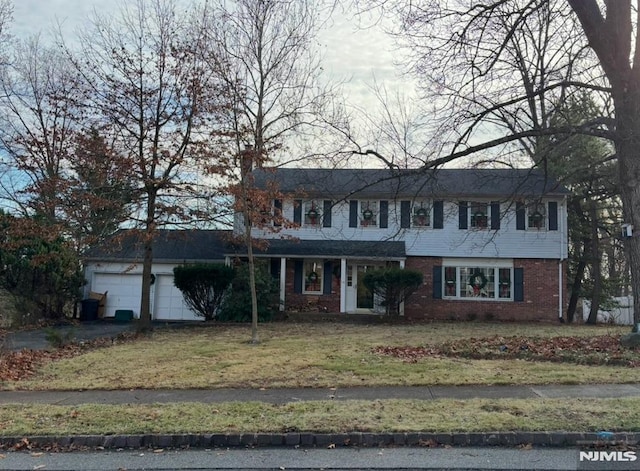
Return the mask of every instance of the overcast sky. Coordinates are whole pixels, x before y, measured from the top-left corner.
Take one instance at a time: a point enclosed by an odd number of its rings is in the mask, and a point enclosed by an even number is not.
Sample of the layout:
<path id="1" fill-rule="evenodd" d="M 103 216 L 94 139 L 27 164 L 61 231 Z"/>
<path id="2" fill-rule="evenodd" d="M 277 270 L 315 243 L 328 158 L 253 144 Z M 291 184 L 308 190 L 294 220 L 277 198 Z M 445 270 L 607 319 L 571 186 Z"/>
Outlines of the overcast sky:
<path id="1" fill-rule="evenodd" d="M 364 106 L 358 102 L 368 99 L 369 87 L 374 80 L 391 84 L 397 83 L 399 78 L 393 63 L 393 45 L 380 28 L 360 29 L 352 17 L 342 15 L 342 11 L 337 11 L 330 27 L 319 39 L 323 46 L 324 58 L 323 67 L 337 79 L 349 80 L 346 91 L 355 105 Z M 117 9 L 121 2 L 112 0 L 14 0 L 14 20 L 11 26 L 12 33 L 20 38 L 41 32 L 46 35 L 57 22 L 61 22 L 65 30 L 72 32 L 84 23 L 94 10 L 105 12 Z M 190 0 L 177 0 L 186 4 Z"/>

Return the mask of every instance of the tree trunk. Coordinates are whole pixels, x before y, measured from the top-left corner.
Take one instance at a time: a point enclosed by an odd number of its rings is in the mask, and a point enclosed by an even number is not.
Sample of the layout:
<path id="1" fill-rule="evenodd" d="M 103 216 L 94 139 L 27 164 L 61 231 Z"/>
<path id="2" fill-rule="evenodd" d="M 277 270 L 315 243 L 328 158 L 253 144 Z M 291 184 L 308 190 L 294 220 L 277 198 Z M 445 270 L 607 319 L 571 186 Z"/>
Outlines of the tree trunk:
<path id="1" fill-rule="evenodd" d="M 567 322 L 572 323 L 575 319 L 575 314 L 579 298 L 586 265 L 586 260 L 585 258 L 589 242 L 588 239 L 583 239 L 583 246 L 582 255 L 579 260 L 576 270 L 571 289 L 571 294 L 568 305 L 567 312 Z"/>
<path id="2" fill-rule="evenodd" d="M 151 301 L 151 281 L 153 258 L 153 243 L 156 231 L 155 220 L 155 193 L 150 193 L 148 197 L 146 222 L 143 237 L 143 248 L 144 252 L 143 259 L 142 286 L 141 296 L 140 319 L 137 331 L 144 332 L 152 329 Z"/>
<path id="3" fill-rule="evenodd" d="M 589 207 L 591 230 L 591 271 L 593 282 L 593 291 L 591 297 L 590 312 L 586 324 L 596 324 L 601 299 L 602 289 L 602 282 L 600 244 L 598 230 L 598 224 L 597 203 L 592 199 L 589 203 Z"/>
<path id="4" fill-rule="evenodd" d="M 640 82 L 636 80 L 620 94 L 614 93 L 616 104 L 617 139 L 615 143 L 618 161 L 620 192 L 623 205 L 623 212 L 624 222 L 633 225 L 633 237 L 624 237 L 624 245 L 631 271 L 631 279 L 632 295 L 634 299 L 634 324 L 640 323 L 640 236 L 640 184 L 640 157 L 637 152 L 640 147 Z"/>

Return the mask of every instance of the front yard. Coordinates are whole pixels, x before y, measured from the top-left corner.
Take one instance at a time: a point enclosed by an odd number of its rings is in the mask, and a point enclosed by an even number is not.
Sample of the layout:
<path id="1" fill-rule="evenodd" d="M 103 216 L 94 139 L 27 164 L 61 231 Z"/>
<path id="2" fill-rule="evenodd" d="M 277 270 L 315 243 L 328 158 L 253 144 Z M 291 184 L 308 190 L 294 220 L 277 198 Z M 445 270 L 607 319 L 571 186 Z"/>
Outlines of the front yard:
<path id="1" fill-rule="evenodd" d="M 616 339 L 630 328 L 486 323 L 471 322 L 404 325 L 361 325 L 330 323 L 266 324 L 260 326 L 261 345 L 249 345 L 250 331 L 245 325 L 221 325 L 157 330 L 150 336 L 126 340 L 45 362 L 26 378 L 1 382 L 4 389 L 57 390 L 156 388 L 289 387 L 336 387 L 386 385 L 448 385 L 640 383 L 639 352 L 617 350 Z M 281 405 L 245 403 L 95 406 L 91 405 L 59 407 L 37 405 L 0 407 L 0 424 L 5 435 L 27 434 L 238 432 L 326 431 L 450 431 L 567 430 L 639 430 L 640 399 L 568 399 L 564 400 L 528 399 L 407 401 L 403 400 L 307 402 Z"/>
<path id="2" fill-rule="evenodd" d="M 249 334 L 247 326 L 225 325 L 179 329 L 159 329 L 150 336 L 88 351 L 76 356 L 47 362 L 28 378 L 17 381 L 4 381 L 4 389 L 58 390 L 139 388 L 306 387 L 340 387 L 378 385 L 561 384 L 640 382 L 640 368 L 634 367 L 640 357 L 640 352 L 617 350 L 617 337 L 629 331 L 628 327 L 602 327 L 485 323 L 441 323 L 406 325 L 362 325 L 330 323 L 262 324 L 260 330 L 262 343 L 256 346 L 248 344 Z"/>

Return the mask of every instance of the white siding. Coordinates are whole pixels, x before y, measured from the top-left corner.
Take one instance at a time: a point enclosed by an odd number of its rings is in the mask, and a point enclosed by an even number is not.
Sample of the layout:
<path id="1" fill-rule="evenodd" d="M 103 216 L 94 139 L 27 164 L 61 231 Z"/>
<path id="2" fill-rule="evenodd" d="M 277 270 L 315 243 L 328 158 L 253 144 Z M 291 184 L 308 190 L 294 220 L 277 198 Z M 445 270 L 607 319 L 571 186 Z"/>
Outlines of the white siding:
<path id="1" fill-rule="evenodd" d="M 481 257 L 510 258 L 531 258 L 564 259 L 567 254 L 566 205 L 563 200 L 557 199 L 558 205 L 558 230 L 516 230 L 515 204 L 501 203 L 501 225 L 499 230 L 459 230 L 458 225 L 458 209 L 457 202 L 444 202 L 444 229 L 422 228 L 400 229 L 400 201 L 389 200 L 389 227 L 385 229 L 375 228 L 349 228 L 349 201 L 337 203 L 332 209 L 332 228 L 316 227 L 303 227 L 292 229 L 284 229 L 276 233 L 255 230 L 255 237 L 276 238 L 286 235 L 305 240 L 360 240 L 364 241 L 389 240 L 405 240 L 407 256 Z M 293 222 L 293 202 L 285 201 L 283 207 L 284 216 Z"/>

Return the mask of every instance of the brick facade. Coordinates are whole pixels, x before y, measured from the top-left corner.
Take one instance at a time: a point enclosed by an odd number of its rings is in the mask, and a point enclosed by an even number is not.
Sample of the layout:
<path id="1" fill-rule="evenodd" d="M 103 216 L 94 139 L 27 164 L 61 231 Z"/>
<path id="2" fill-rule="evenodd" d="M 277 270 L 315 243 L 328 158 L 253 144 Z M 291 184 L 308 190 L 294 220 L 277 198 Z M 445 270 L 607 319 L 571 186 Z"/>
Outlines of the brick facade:
<path id="1" fill-rule="evenodd" d="M 514 268 L 522 268 L 524 275 L 524 302 L 506 301 L 433 299 L 433 266 L 442 266 L 442 259 L 435 257 L 408 257 L 405 264 L 406 268 L 422 272 L 424 277 L 423 286 L 415 292 L 405 305 L 405 315 L 407 319 L 416 320 L 438 319 L 443 320 L 463 320 L 544 321 L 557 321 L 559 305 L 558 282 L 558 261 L 545 259 L 514 259 Z M 336 313 L 340 312 L 340 279 L 336 276 L 332 276 L 332 294 L 303 294 L 294 292 L 294 260 L 288 259 L 287 263 L 285 305 L 287 311 L 304 312 L 321 312 Z M 562 271 L 563 287 L 563 313 L 565 313 L 568 299 L 566 288 L 566 263 L 563 263 Z"/>
<path id="2" fill-rule="evenodd" d="M 522 268 L 524 273 L 524 302 L 502 301 L 433 299 L 433 267 L 442 265 L 442 259 L 430 257 L 408 257 L 406 263 L 406 268 L 421 271 L 424 275 L 424 285 L 414 293 L 405 306 L 405 317 L 412 319 L 474 320 L 532 321 L 557 321 L 559 316 L 558 271 L 558 261 L 542 259 L 514 259 L 514 268 Z M 563 295 L 563 315 L 566 310 L 567 302 L 566 281 L 566 262 L 562 265 Z"/>

